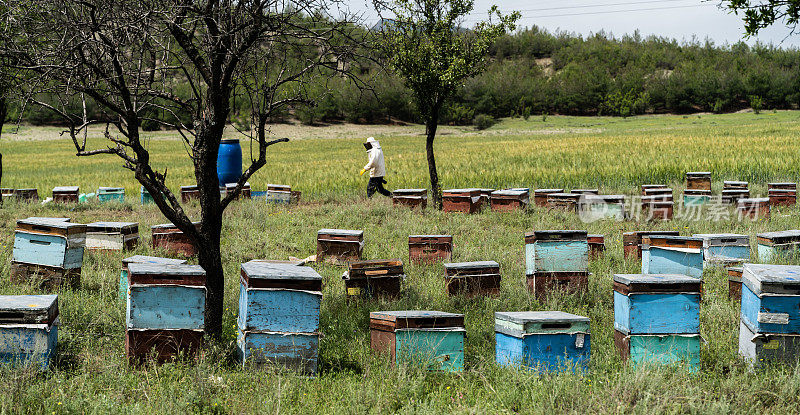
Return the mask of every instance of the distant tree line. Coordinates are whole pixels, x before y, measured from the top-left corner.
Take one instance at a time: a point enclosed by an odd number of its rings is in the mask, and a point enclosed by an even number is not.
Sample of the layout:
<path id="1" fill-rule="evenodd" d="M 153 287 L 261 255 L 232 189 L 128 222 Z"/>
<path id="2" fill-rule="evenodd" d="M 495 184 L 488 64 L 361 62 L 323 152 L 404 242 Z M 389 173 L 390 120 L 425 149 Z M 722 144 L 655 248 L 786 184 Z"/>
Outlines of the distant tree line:
<path id="1" fill-rule="evenodd" d="M 489 67 L 483 74 L 468 80 L 442 111 L 442 122 L 448 124 L 471 124 L 477 121 L 485 127 L 488 119 L 513 116 L 526 117 L 551 114 L 624 116 L 648 113 L 734 112 L 745 108 L 764 109 L 790 109 L 800 107 L 800 50 L 760 44 L 749 46 L 744 43 L 719 46 L 707 41 L 682 42 L 662 37 L 641 37 L 639 33 L 619 38 L 603 33 L 585 37 L 563 32 L 551 33 L 534 26 L 502 37 L 491 46 Z M 322 78 L 317 91 L 311 86 L 310 95 L 317 94 L 315 106 L 287 107 L 272 114 L 272 122 L 296 119 L 307 124 L 332 122 L 379 123 L 398 121 L 421 122 L 422 118 L 414 103 L 412 94 L 399 79 L 375 63 L 353 62 L 362 84 L 348 77 Z M 248 128 L 250 103 L 245 93 L 233 97 L 230 121 L 242 128 Z M 31 124 L 55 124 L 59 121 L 50 112 L 31 109 L 21 117 Z M 176 94 L 189 93 L 191 87 L 176 80 L 173 86 Z M 146 130 L 164 127 L 153 120 L 143 125 Z M 8 118 L 17 119 L 20 108 L 11 107 Z M 95 109 L 91 102 L 86 102 L 89 118 Z M 374 39 L 367 30 L 363 30 L 363 39 Z"/>

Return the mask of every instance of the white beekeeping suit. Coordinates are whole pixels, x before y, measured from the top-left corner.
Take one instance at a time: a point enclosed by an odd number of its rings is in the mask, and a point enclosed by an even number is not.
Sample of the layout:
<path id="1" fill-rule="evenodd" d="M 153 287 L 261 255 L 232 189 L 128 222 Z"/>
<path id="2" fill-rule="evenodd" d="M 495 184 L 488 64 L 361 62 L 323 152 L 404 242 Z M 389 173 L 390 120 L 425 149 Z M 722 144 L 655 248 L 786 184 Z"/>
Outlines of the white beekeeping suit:
<path id="1" fill-rule="evenodd" d="M 370 172 L 370 177 L 384 177 L 386 173 L 383 151 L 382 150 L 379 142 L 373 137 L 369 137 L 366 142 L 371 145 L 371 149 L 368 150 L 369 157 L 368 162 L 363 169 Z"/>

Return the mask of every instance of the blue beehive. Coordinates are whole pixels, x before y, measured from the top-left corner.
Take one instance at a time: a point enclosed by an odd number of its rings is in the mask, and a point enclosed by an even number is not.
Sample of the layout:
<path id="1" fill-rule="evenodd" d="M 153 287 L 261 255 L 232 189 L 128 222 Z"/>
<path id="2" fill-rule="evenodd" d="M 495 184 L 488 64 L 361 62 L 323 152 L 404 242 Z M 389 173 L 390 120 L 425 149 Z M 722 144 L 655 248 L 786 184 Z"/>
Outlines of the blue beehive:
<path id="1" fill-rule="evenodd" d="M 237 345 L 239 357 L 243 363 L 272 364 L 289 368 L 305 373 L 312 374 L 316 372 L 318 348 L 320 306 L 322 298 L 322 278 L 313 268 L 287 263 L 260 261 L 251 261 L 241 265 L 241 280 L 240 289 Z"/>
<path id="2" fill-rule="evenodd" d="M 704 260 L 703 253 L 703 240 L 699 238 L 663 235 L 650 235 L 643 237 L 642 248 L 642 274 L 681 274 L 696 277 L 702 276 Z"/>
<path id="3" fill-rule="evenodd" d="M 750 260 L 750 252 L 749 237 L 746 235 L 725 233 L 723 234 L 696 234 L 692 237 L 703 239 L 703 248 L 704 266 L 728 266 L 742 263 Z"/>
<path id="4" fill-rule="evenodd" d="M 495 312 L 496 363 L 503 365 L 521 365 L 544 371 L 587 370 L 590 357 L 590 341 L 589 318 L 558 311 Z"/>
<path id="5" fill-rule="evenodd" d="M 85 241 L 86 225 L 43 218 L 35 219 L 18 219 L 15 234 L 13 256 L 13 261 L 22 263 L 55 267 L 66 269 L 81 268 L 83 259 Z"/>
<path id="6" fill-rule="evenodd" d="M 121 301 L 125 301 L 127 297 L 128 285 L 128 265 L 131 263 L 143 263 L 167 265 L 177 265 L 186 264 L 187 260 L 157 257 L 150 256 L 136 255 L 122 259 L 123 266 L 120 274 L 119 285 L 119 296 Z"/>
<path id="7" fill-rule="evenodd" d="M 764 262 L 770 262 L 781 261 L 797 255 L 800 247 L 800 230 L 785 230 L 787 231 L 767 232 L 757 234 L 757 252 L 759 261 Z"/>
<path id="8" fill-rule="evenodd" d="M 127 310 L 127 329 L 174 329 L 203 330 L 206 297 L 205 272 L 199 265 L 169 265 L 145 263 L 130 263 L 128 267 L 129 279 Z"/>
<path id="9" fill-rule="evenodd" d="M 42 370 L 48 368 L 57 347 L 58 305 L 58 297 L 54 295 L 12 295 L 10 296 L 0 296 L 0 362 L 7 364 L 24 365 L 30 364 L 39 366 Z"/>
<path id="10" fill-rule="evenodd" d="M 531 274 L 535 272 L 584 272 L 588 270 L 588 264 L 589 250 L 586 230 L 539 230 L 525 234 L 526 252 L 526 273 Z"/>
<path id="11" fill-rule="evenodd" d="M 741 319 L 754 333 L 800 334 L 800 266 L 755 264 L 747 264 L 743 265 L 742 282 Z"/>

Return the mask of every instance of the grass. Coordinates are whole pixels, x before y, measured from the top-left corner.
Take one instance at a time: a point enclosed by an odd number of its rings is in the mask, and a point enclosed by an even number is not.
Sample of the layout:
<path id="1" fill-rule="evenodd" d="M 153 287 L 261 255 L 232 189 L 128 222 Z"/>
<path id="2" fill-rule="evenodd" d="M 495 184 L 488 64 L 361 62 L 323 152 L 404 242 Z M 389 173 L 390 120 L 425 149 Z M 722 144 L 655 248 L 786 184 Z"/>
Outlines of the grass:
<path id="1" fill-rule="evenodd" d="M 50 372 L 40 373 L 25 369 L 0 368 L 0 413 L 63 413 L 86 412 L 145 413 L 444 413 L 577 413 L 728 412 L 797 413 L 800 409 L 800 371 L 795 367 L 774 367 L 751 373 L 737 356 L 738 307 L 727 299 L 727 280 L 721 269 L 706 272 L 700 331 L 707 342 L 702 349 L 700 372 L 693 374 L 680 368 L 631 368 L 621 363 L 613 346 L 612 273 L 637 272 L 639 263 L 622 258 L 621 231 L 643 229 L 678 229 L 683 234 L 721 232 L 748 233 L 797 228 L 797 208 L 779 210 L 770 221 L 692 221 L 680 219 L 665 223 L 606 222 L 582 223 L 576 215 L 533 209 L 526 213 L 484 213 L 471 216 L 392 208 L 387 199 L 362 200 L 364 180 L 356 175 L 365 158 L 360 142 L 367 133 L 378 136 L 386 152 L 391 187 L 424 186 L 425 174 L 420 127 L 368 127 L 339 126 L 335 133 L 354 138 L 303 138 L 270 151 L 271 164 L 250 181 L 257 190 L 269 182 L 286 183 L 304 191 L 304 203 L 290 208 L 267 206 L 254 200 L 235 203 L 226 213 L 223 254 L 227 278 L 224 339 L 210 342 L 198 362 L 180 362 L 141 368 L 127 366 L 124 356 L 124 307 L 116 295 L 121 258 L 134 254 L 162 254 L 149 248 L 149 225 L 165 222 L 155 207 L 138 205 L 138 187 L 113 158 L 76 159 L 67 141 L 53 136 L 53 129 L 27 128 L 0 144 L 4 157 L 4 187 L 38 187 L 44 197 L 53 186 L 74 183 L 85 189 L 121 184 L 130 192 L 126 204 L 69 206 L 6 204 L 0 214 L 0 294 L 36 293 L 34 287 L 9 284 L 8 275 L 15 219 L 28 216 L 69 216 L 78 222 L 132 218 L 140 223 L 143 244 L 133 253 L 86 254 L 81 289 L 60 291 L 61 319 L 58 360 Z M 637 193 L 636 184 L 665 181 L 678 188 L 686 170 L 712 170 L 717 192 L 723 178 L 749 180 L 754 194 L 764 193 L 766 180 L 797 180 L 799 112 L 709 116 L 658 116 L 623 119 L 548 117 L 547 122 L 508 120 L 480 134 L 465 128 L 447 128 L 438 143 L 440 166 L 446 187 L 475 186 L 601 186 L 605 192 Z M 455 238 L 454 261 L 497 260 L 503 276 L 499 297 L 471 299 L 446 296 L 441 263 L 428 267 L 406 264 L 407 279 L 400 300 L 346 303 L 340 267 L 317 265 L 325 284 L 321 318 L 320 371 L 316 378 L 237 365 L 233 355 L 238 293 L 238 263 L 257 258 L 305 257 L 315 252 L 315 231 L 326 226 L 365 230 L 365 258 L 407 258 L 407 235 L 418 233 L 452 233 Z M 545 375 L 494 366 L 493 311 L 561 310 L 591 317 L 592 325 L 590 373 Z M 369 350 L 368 311 L 416 308 L 466 313 L 466 371 L 462 374 L 427 373 L 414 367 L 395 368 Z M 522 234 L 532 229 L 571 229 L 606 234 L 607 256 L 590 264 L 590 288 L 582 295 L 552 298 L 541 304 L 525 290 Z M 190 167 L 180 142 L 168 133 L 155 134 L 149 145 L 159 165 L 168 166 L 173 188 L 189 182 Z M 287 134 L 324 136 L 327 130 L 282 126 Z"/>

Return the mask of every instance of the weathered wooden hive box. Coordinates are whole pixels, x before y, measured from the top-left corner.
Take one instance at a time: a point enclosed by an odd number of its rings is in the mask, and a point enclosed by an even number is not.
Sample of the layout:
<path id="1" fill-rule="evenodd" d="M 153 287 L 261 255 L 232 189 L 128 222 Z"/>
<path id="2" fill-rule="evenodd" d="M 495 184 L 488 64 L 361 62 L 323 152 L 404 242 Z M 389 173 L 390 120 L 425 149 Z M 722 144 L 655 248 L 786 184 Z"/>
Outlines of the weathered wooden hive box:
<path id="1" fill-rule="evenodd" d="M 402 282 L 405 278 L 403 266 L 403 262 L 397 259 L 385 260 L 354 261 L 349 264 L 349 269 L 344 273 L 343 278 L 345 284 L 347 298 L 362 299 L 385 298 L 391 299 L 399 296 Z"/>
<path id="2" fill-rule="evenodd" d="M 703 253 L 705 266 L 723 266 L 741 264 L 750 260 L 750 246 L 748 235 L 737 234 L 724 233 L 720 234 L 694 234 L 693 237 L 703 239 Z"/>
<path id="3" fill-rule="evenodd" d="M 728 276 L 728 296 L 729 300 L 734 300 L 737 302 L 741 302 L 742 284 L 742 279 L 743 267 L 738 266 L 736 267 L 727 267 L 726 272 Z"/>
<path id="4" fill-rule="evenodd" d="M 251 187 L 249 182 L 245 182 L 239 194 L 235 200 L 244 199 L 251 199 Z M 226 195 L 231 194 L 237 186 L 237 183 L 227 183 L 225 186 L 226 191 Z"/>
<path id="5" fill-rule="evenodd" d="M 481 190 L 476 188 L 471 188 L 467 189 L 454 189 L 444 190 L 442 194 L 443 212 L 454 212 L 475 213 L 479 211 L 482 205 Z"/>
<path id="6" fill-rule="evenodd" d="M 322 297 L 322 277 L 313 268 L 283 263 L 256 261 L 241 264 L 241 279 L 239 305 L 237 348 L 240 361 L 244 364 L 271 365 L 283 367 L 307 374 L 316 373 L 319 342 L 319 320 Z"/>
<path id="7" fill-rule="evenodd" d="M 15 196 L 14 195 L 15 189 L 11 188 L 0 188 L 0 198 L 2 198 L 2 200 L 6 200 L 11 198 Z"/>
<path id="8" fill-rule="evenodd" d="M 144 187 L 145 186 L 140 186 L 140 196 L 141 204 L 149 204 L 154 203 L 154 200 L 152 196 Z"/>
<path id="9" fill-rule="evenodd" d="M 642 196 L 641 201 L 641 208 L 644 219 L 651 220 L 670 220 L 673 218 L 674 210 L 674 203 L 671 198 L 668 200 L 660 195 L 655 195 L 653 196 Z"/>
<path id="10" fill-rule="evenodd" d="M 769 219 L 771 214 L 770 203 L 770 198 L 744 198 L 737 201 L 737 212 L 740 220 L 745 218 L 756 219 L 762 218 Z"/>
<path id="11" fill-rule="evenodd" d="M 57 348 L 59 312 L 57 295 L 0 295 L 0 363 L 8 365 L 25 366 L 30 365 L 37 366 L 43 370 L 48 368 Z"/>
<path id="12" fill-rule="evenodd" d="M 750 198 L 750 192 L 746 189 L 742 190 L 736 189 L 723 189 L 721 196 L 721 202 L 724 204 L 731 204 L 736 205 L 740 199 L 745 199 Z"/>
<path id="13" fill-rule="evenodd" d="M 139 242 L 138 223 L 132 222 L 95 222 L 90 224 L 86 225 L 86 249 L 91 250 L 130 250 L 135 249 Z"/>
<path id="14" fill-rule="evenodd" d="M 723 190 L 748 190 L 749 188 L 749 183 L 745 181 L 724 181 L 723 184 Z"/>
<path id="15" fill-rule="evenodd" d="M 774 363 L 796 364 L 800 358 L 800 266 L 755 264 L 743 264 L 742 280 L 741 315 L 739 345 L 739 352 L 750 365 L 759 366 Z"/>
<path id="16" fill-rule="evenodd" d="M 586 230 L 539 230 L 526 233 L 525 240 L 526 272 L 556 272 L 565 271 L 574 272 L 578 271 L 582 272 L 588 270 L 588 259 L 589 255 L 588 234 Z"/>
<path id="17" fill-rule="evenodd" d="M 573 212 L 577 212 L 578 207 L 578 203 L 581 197 L 581 193 L 552 193 L 548 195 L 547 201 L 547 205 L 549 208 L 562 209 Z"/>
<path id="18" fill-rule="evenodd" d="M 711 172 L 687 172 L 685 176 L 686 176 L 686 189 L 705 190 L 711 191 Z"/>
<path id="19" fill-rule="evenodd" d="M 171 265 L 133 262 L 128 264 L 128 272 L 129 286 L 127 292 L 126 329 L 126 355 L 131 363 L 139 363 L 153 356 L 157 362 L 167 361 L 180 355 L 194 356 L 202 344 L 205 321 L 206 291 L 206 274 L 202 267 L 195 265 Z"/>
<path id="20" fill-rule="evenodd" d="M 171 223 L 151 226 L 151 231 L 152 234 L 151 245 L 153 249 L 161 248 L 174 255 L 181 255 L 187 257 L 191 257 L 197 254 L 197 249 L 190 239 L 188 235 L 184 234 L 177 226 Z M 193 222 L 196 228 L 200 228 L 200 222 Z"/>
<path id="21" fill-rule="evenodd" d="M 52 193 L 53 201 L 57 203 L 78 203 L 79 193 L 79 186 L 58 186 L 53 188 Z"/>
<path id="22" fill-rule="evenodd" d="M 642 274 L 681 274 L 694 277 L 701 277 L 703 270 L 704 259 L 703 250 L 703 239 L 688 237 L 660 235 L 649 235 L 643 237 L 642 248 Z"/>
<path id="23" fill-rule="evenodd" d="M 42 286 L 52 289 L 66 283 L 75 286 L 79 284 L 85 244 L 86 232 L 86 225 L 63 221 L 56 218 L 29 218 L 17 221 L 12 258 L 11 281 L 18 282 L 40 280 Z"/>
<path id="24" fill-rule="evenodd" d="M 584 194 L 579 201 L 579 211 L 584 219 L 589 221 L 605 219 L 624 220 L 626 216 L 625 203 L 625 195 L 604 195 Z"/>
<path id="25" fill-rule="evenodd" d="M 407 206 L 413 208 L 425 209 L 427 206 L 427 189 L 397 189 L 392 192 L 392 200 L 394 206 Z"/>
<path id="26" fill-rule="evenodd" d="M 445 263 L 445 277 L 447 281 L 447 290 L 450 295 L 454 295 L 463 294 L 467 296 L 490 295 L 494 295 L 499 294 L 501 277 L 499 264 L 494 261 L 477 261 L 475 262 Z"/>
<path id="27" fill-rule="evenodd" d="M 197 185 L 190 185 L 186 186 L 181 186 L 180 189 L 181 203 L 188 203 L 192 200 L 200 199 L 200 193 L 199 189 Z"/>
<path id="28" fill-rule="evenodd" d="M 510 189 L 508 190 L 499 190 L 493 191 L 490 195 L 490 203 L 492 211 L 506 211 L 525 210 L 529 203 L 529 190 L 520 190 Z"/>
<path id="29" fill-rule="evenodd" d="M 683 206 L 697 206 L 705 204 L 710 202 L 711 196 L 711 190 L 686 189 L 683 194 Z"/>
<path id="30" fill-rule="evenodd" d="M 138 255 L 134 255 L 123 259 L 119 282 L 119 296 L 121 301 L 126 301 L 127 297 L 127 293 L 129 285 L 128 280 L 128 265 L 131 263 L 144 263 L 160 265 L 179 265 L 186 264 L 187 260 Z"/>
<path id="31" fill-rule="evenodd" d="M 768 183 L 768 189 L 773 190 L 771 189 L 782 190 L 796 190 L 797 188 L 797 183 L 795 182 L 771 182 L 773 183 Z"/>
<path id="32" fill-rule="evenodd" d="M 121 203 L 125 201 L 125 192 L 124 188 L 120 187 L 99 187 L 97 193 L 97 197 L 99 202 L 103 203 L 108 202 L 119 202 Z"/>
<path id="33" fill-rule="evenodd" d="M 623 232 L 623 246 L 624 256 L 627 258 L 642 258 L 642 241 L 643 237 L 652 235 L 654 236 L 661 235 L 676 236 L 680 235 L 678 231 L 632 231 L 632 232 Z"/>
<path id="34" fill-rule="evenodd" d="M 370 337 L 371 349 L 377 352 L 388 353 L 393 363 L 420 366 L 430 371 L 449 372 L 462 372 L 464 364 L 464 342 L 465 338 L 464 315 L 438 311 L 410 310 L 408 311 L 379 311 L 370 313 Z"/>
<path id="35" fill-rule="evenodd" d="M 768 183 L 768 198 L 769 196 L 771 206 L 794 206 L 796 203 L 796 183 Z"/>
<path id="36" fill-rule="evenodd" d="M 432 263 L 440 261 L 449 261 L 453 250 L 453 239 L 452 235 L 409 235 L 409 261 L 423 263 Z"/>
<path id="37" fill-rule="evenodd" d="M 292 193 L 290 185 L 268 184 L 266 196 L 266 203 L 282 203 L 287 204 L 292 202 Z"/>
<path id="38" fill-rule="evenodd" d="M 587 240 L 589 248 L 589 259 L 595 259 L 601 257 L 604 253 L 606 248 L 605 245 L 605 239 L 604 235 L 600 234 L 587 234 Z"/>
<path id="39" fill-rule="evenodd" d="M 496 362 L 501 365 L 522 366 L 545 372 L 572 371 L 587 371 L 590 358 L 590 318 L 559 311 L 527 311 L 525 312 L 495 312 Z"/>
<path id="40" fill-rule="evenodd" d="M 363 248 L 363 231 L 359 230 L 329 229 L 320 229 L 317 235 L 317 261 L 324 260 L 335 263 L 342 262 L 357 261 L 361 260 Z"/>
<path id="41" fill-rule="evenodd" d="M 699 325 L 702 279 L 678 274 L 614 274 L 614 338 L 615 344 L 623 360 L 632 362 L 635 367 L 644 364 L 685 364 L 692 370 L 699 369 L 700 344 Z"/>
<path id="42" fill-rule="evenodd" d="M 534 189 L 534 204 L 537 206 L 544 207 L 548 206 L 548 198 L 550 194 L 557 193 L 564 193 L 564 188 L 551 188 L 549 189 Z"/>
<path id="43" fill-rule="evenodd" d="M 673 190 L 665 185 L 657 185 L 641 185 L 641 196 L 657 196 L 661 199 L 665 201 L 673 201 Z"/>
<path id="44" fill-rule="evenodd" d="M 793 257 L 797 255 L 800 247 L 800 230 L 788 230 L 784 231 L 780 231 L 760 233 L 756 235 L 758 260 L 761 262 L 771 262 L 782 261 Z"/>
<path id="45" fill-rule="evenodd" d="M 38 190 L 35 188 L 26 188 L 22 189 L 14 189 L 14 195 L 18 200 L 25 201 L 38 201 L 39 199 Z"/>

